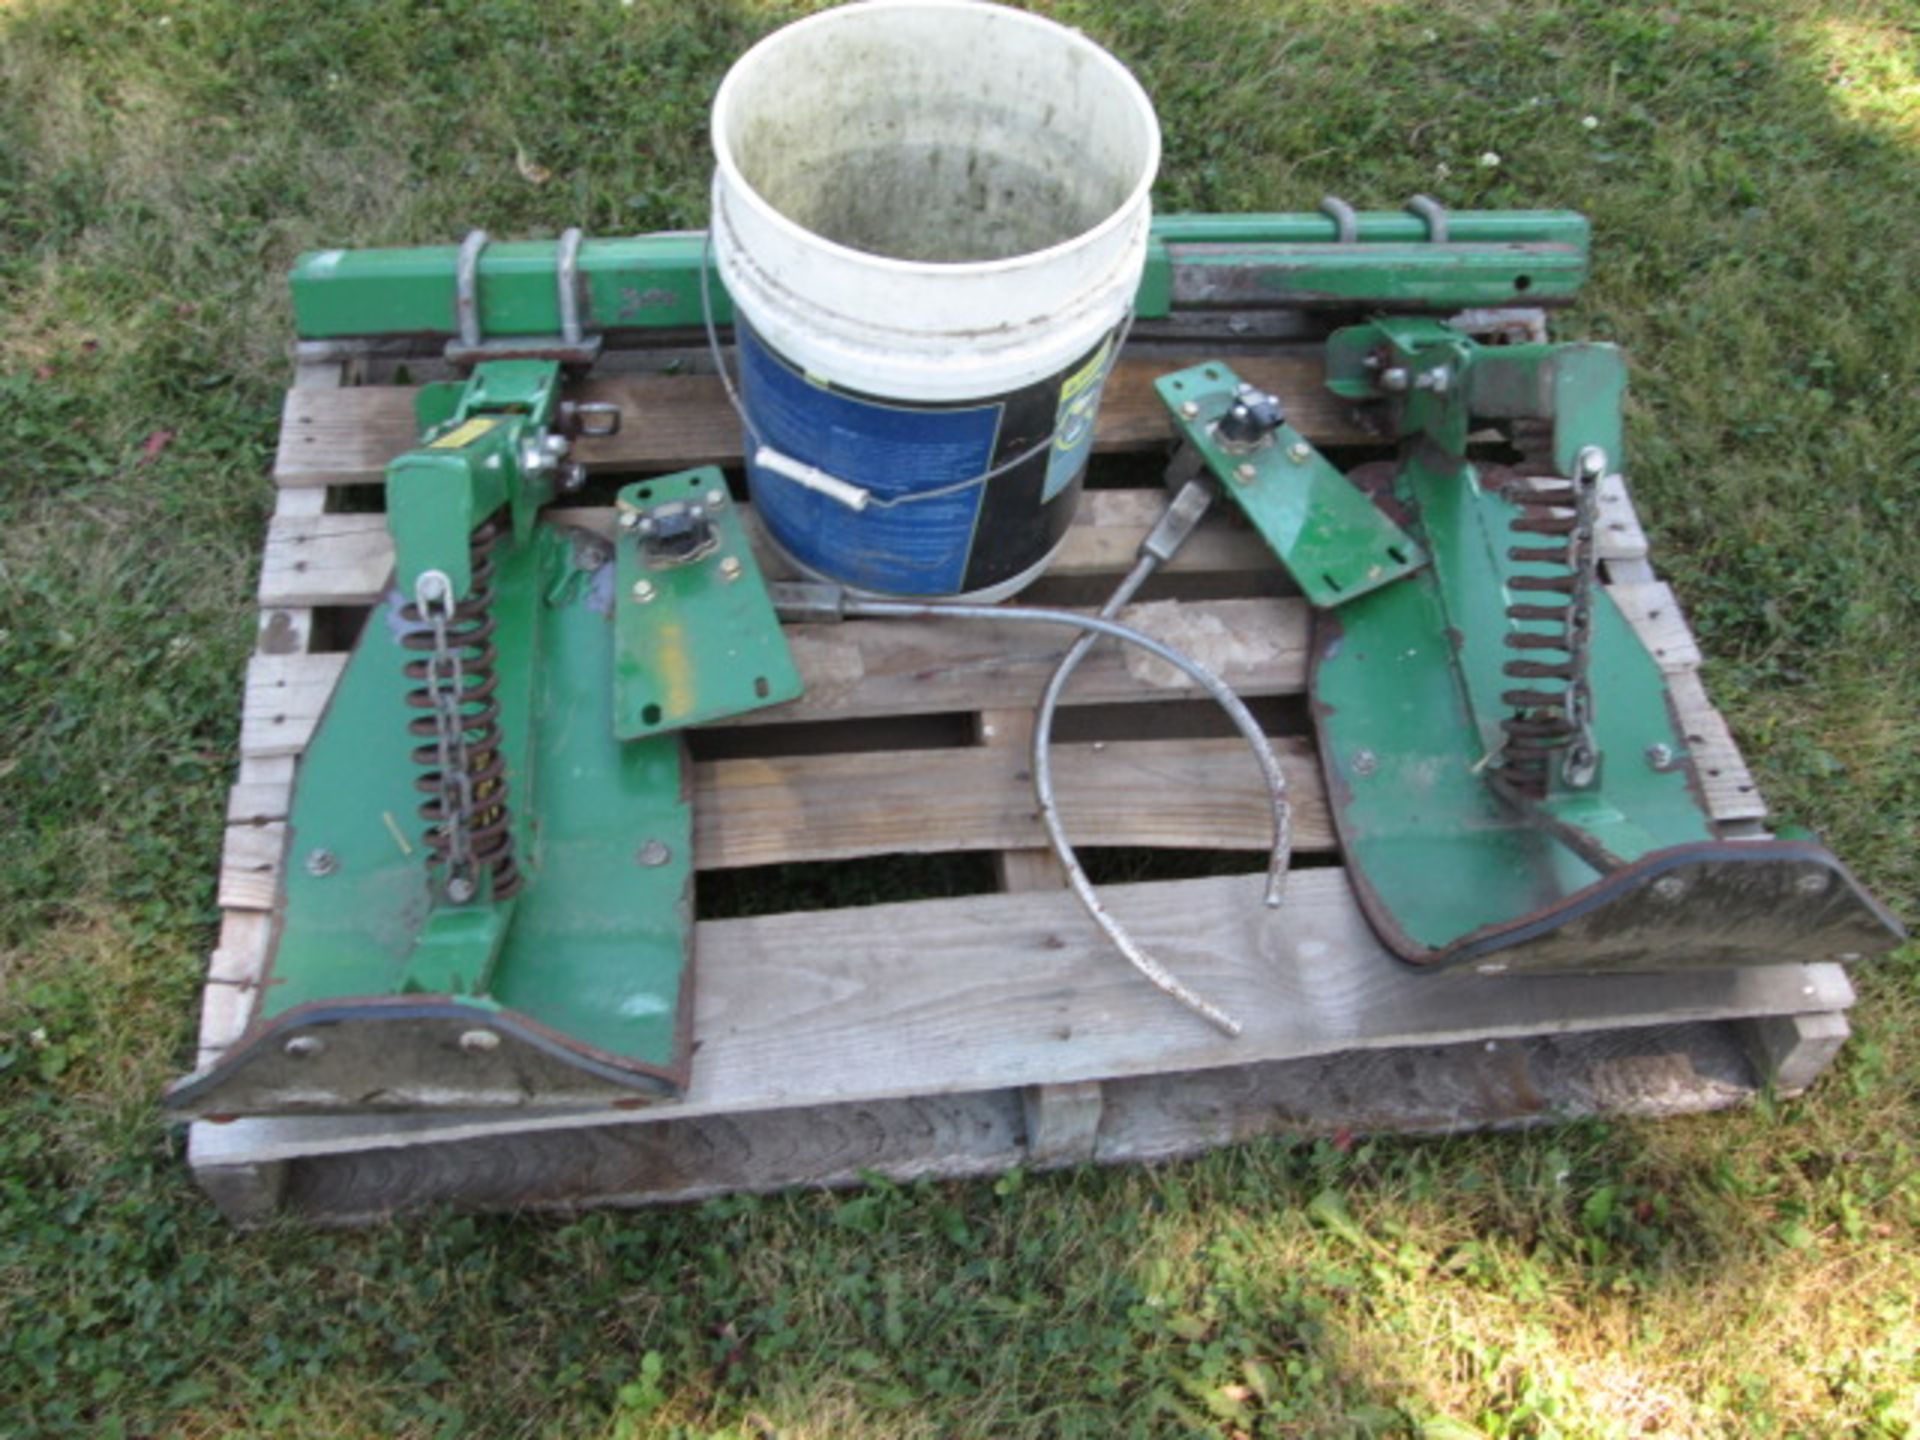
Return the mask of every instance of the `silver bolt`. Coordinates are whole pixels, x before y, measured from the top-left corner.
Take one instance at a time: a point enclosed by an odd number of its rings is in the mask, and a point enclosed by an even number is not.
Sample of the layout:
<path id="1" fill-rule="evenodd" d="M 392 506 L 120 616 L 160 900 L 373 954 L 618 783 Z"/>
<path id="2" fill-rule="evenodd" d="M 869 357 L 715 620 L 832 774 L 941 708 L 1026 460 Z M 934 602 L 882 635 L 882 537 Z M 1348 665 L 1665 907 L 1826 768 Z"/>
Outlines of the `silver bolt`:
<path id="1" fill-rule="evenodd" d="M 632 588 L 632 598 L 638 603 L 646 603 L 655 598 L 656 591 L 654 585 L 649 581 L 642 579 L 637 581 Z"/>
<path id="2" fill-rule="evenodd" d="M 489 1029 L 476 1028 L 462 1033 L 459 1038 L 458 1043 L 461 1050 L 469 1054 L 484 1054 L 496 1050 L 502 1041 L 498 1033 Z"/>
<path id="3" fill-rule="evenodd" d="M 623 511 L 619 517 L 619 524 L 622 529 L 634 529 L 640 522 L 641 517 L 637 512 L 631 511 Z"/>
<path id="4" fill-rule="evenodd" d="M 448 881 L 445 893 L 454 904 L 465 904 L 474 898 L 477 888 L 473 880 L 463 876 L 457 876 Z"/>
<path id="5" fill-rule="evenodd" d="M 320 848 L 312 851 L 306 858 L 305 867 L 308 874 L 317 878 L 323 878 L 336 872 L 338 868 L 338 860 L 334 853 L 324 848 Z"/>
<path id="6" fill-rule="evenodd" d="M 1670 747 L 1663 743 L 1656 743 L 1646 748 L 1645 755 L 1647 763 L 1656 770 L 1663 770 L 1672 763 L 1673 753 Z"/>
<path id="7" fill-rule="evenodd" d="M 1802 894 L 1815 895 L 1826 891 L 1830 884 L 1830 875 L 1824 871 L 1811 871 L 1799 876 L 1795 883 L 1795 889 Z"/>
<path id="8" fill-rule="evenodd" d="M 1236 480 L 1243 484 L 1252 482 L 1257 476 L 1256 468 L 1252 464 L 1242 463 L 1236 467 L 1234 472 Z"/>
<path id="9" fill-rule="evenodd" d="M 1378 378 L 1379 388 L 1389 392 L 1399 392 L 1407 389 L 1409 382 L 1408 370 L 1400 366 L 1393 366 L 1381 372 Z"/>
<path id="10" fill-rule="evenodd" d="M 317 1036 L 304 1034 L 295 1036 L 285 1041 L 284 1052 L 289 1058 L 298 1060 L 316 1057 L 325 1051 L 325 1042 Z"/>
<path id="11" fill-rule="evenodd" d="M 648 868 L 666 865 L 672 856 L 671 848 L 658 839 L 648 839 L 635 855 L 638 863 Z"/>
<path id="12" fill-rule="evenodd" d="M 717 509 L 723 507 L 728 498 L 725 491 L 719 488 L 713 488 L 706 492 L 704 498 L 706 506 L 710 509 Z"/>
<path id="13" fill-rule="evenodd" d="M 1686 893 L 1688 883 L 1681 877 L 1669 875 L 1657 879 L 1650 888 L 1655 898 L 1664 901 L 1675 901 Z"/>
<path id="14" fill-rule="evenodd" d="M 1360 749 L 1352 758 L 1351 767 L 1355 774 L 1364 777 L 1374 774 L 1379 766 L 1376 754 L 1369 749 Z"/>
<path id="15" fill-rule="evenodd" d="M 1183 402 L 1180 408 L 1180 414 L 1185 418 L 1191 420 L 1197 418 L 1199 411 L 1198 405 L 1194 401 Z"/>
<path id="16" fill-rule="evenodd" d="M 1296 442 L 1288 448 L 1287 454 L 1290 461 L 1295 464 L 1304 464 L 1312 453 L 1309 446 L 1304 442 Z"/>
<path id="17" fill-rule="evenodd" d="M 736 581 L 740 576 L 743 568 L 740 560 L 735 556 L 730 555 L 722 558 L 719 563 L 719 568 L 722 575 L 728 582 Z"/>

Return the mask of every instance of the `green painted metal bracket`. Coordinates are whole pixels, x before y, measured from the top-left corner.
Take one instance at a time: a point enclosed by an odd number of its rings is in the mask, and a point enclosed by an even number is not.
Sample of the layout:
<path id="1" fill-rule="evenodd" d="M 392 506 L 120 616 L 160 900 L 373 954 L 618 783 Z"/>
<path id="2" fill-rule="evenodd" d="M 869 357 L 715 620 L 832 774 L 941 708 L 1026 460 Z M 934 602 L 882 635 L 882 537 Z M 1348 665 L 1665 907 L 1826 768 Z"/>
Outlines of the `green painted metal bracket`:
<path id="1" fill-rule="evenodd" d="M 191 1115 L 636 1103 L 672 1097 L 684 1086 L 689 1062 L 693 875 L 690 771 L 679 735 L 620 743 L 606 722 L 608 678 L 613 668 L 612 558 L 603 539 L 542 524 L 526 546 L 503 540 L 495 580 L 502 739 L 513 745 L 508 774 L 523 888 L 510 905 L 436 906 L 417 838 L 414 738 L 408 732 L 405 630 L 391 600 L 373 610 L 300 766 L 291 809 L 284 899 L 256 1022 L 216 1066 L 170 1091 L 168 1106 Z M 485 931 L 423 954 L 420 937 L 441 915 L 474 916 L 455 927 Z"/>
<path id="2" fill-rule="evenodd" d="M 1155 386 L 1182 436 L 1201 456 L 1223 492 L 1242 511 L 1314 605 L 1330 608 L 1404 577 L 1426 561 L 1425 549 L 1360 491 L 1294 428 L 1282 422 L 1244 445 L 1222 435 L 1220 424 L 1244 388 L 1237 374 L 1224 363 L 1213 362 L 1157 378 Z"/>
<path id="3" fill-rule="evenodd" d="M 1326 346 L 1328 388 L 1355 402 L 1385 402 L 1392 434 L 1424 436 L 1448 456 L 1463 458 L 1472 421 L 1496 419 L 1547 419 L 1553 424 L 1552 452 L 1558 474 L 1573 475 L 1581 450 L 1594 446 L 1616 467 L 1623 456 L 1624 359 L 1616 346 L 1593 343 L 1546 343 L 1485 347 L 1439 320 L 1396 316 L 1342 329 L 1330 336 Z"/>
<path id="4" fill-rule="evenodd" d="M 1436 241 L 1430 221 L 1401 211 L 1356 214 L 1351 240 L 1327 213 L 1156 216 L 1134 312 L 1141 318 L 1163 318 L 1180 306 L 1388 305 L 1441 310 L 1565 301 L 1576 292 L 1588 269 L 1589 227 L 1584 217 L 1566 211 L 1491 211 L 1448 214 L 1444 241 Z M 457 280 L 462 246 L 446 245 L 406 249 L 328 250 L 299 256 L 290 275 L 296 331 L 302 341 L 403 336 L 449 338 L 461 333 Z M 710 262 L 702 232 L 581 240 L 572 262 L 579 320 L 589 335 L 702 326 L 701 275 Z M 488 243 L 475 262 L 473 326 L 490 339 L 558 337 L 563 333 L 560 241 Z M 716 324 L 732 323 L 731 301 L 710 268 L 707 282 Z"/>
<path id="5" fill-rule="evenodd" d="M 551 430 L 557 405 L 560 367 L 552 361 L 501 360 L 482 363 L 462 386 L 430 386 L 416 404 L 426 421 L 420 446 L 393 459 L 386 471 L 387 522 L 395 544 L 397 582 L 403 595 L 412 596 L 421 574 L 436 570 L 449 576 L 456 601 L 468 597 L 472 583 L 470 549 L 475 528 L 505 505 L 509 509 L 516 540 L 526 541 L 539 508 L 554 497 L 554 473 L 567 446 Z"/>
<path id="6" fill-rule="evenodd" d="M 790 701 L 804 688 L 721 470 L 705 467 L 632 484 L 620 490 L 612 699 L 614 734 L 623 739 L 646 737 Z"/>

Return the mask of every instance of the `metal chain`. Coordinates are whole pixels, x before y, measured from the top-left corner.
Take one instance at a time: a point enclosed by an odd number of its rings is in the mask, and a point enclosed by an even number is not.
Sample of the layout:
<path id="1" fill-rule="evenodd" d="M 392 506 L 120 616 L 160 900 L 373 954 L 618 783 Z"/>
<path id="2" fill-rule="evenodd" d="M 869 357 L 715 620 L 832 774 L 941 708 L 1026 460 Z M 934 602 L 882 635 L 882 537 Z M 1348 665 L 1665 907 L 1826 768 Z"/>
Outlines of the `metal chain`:
<path id="1" fill-rule="evenodd" d="M 1600 483 L 1609 459 L 1597 446 L 1580 450 L 1574 467 L 1575 523 L 1569 541 L 1575 585 L 1569 599 L 1569 654 L 1568 717 L 1575 730 L 1563 762 L 1563 779 L 1575 789 L 1591 785 L 1597 775 L 1600 755 L 1593 728 L 1593 702 L 1589 679 L 1593 608 L 1598 572 L 1597 533 Z"/>
<path id="2" fill-rule="evenodd" d="M 425 677 L 435 728 L 442 830 L 445 836 L 449 870 L 446 894 L 456 903 L 465 903 L 477 892 L 472 851 L 473 800 L 464 709 L 465 677 L 462 651 L 450 641 L 450 624 L 454 616 L 453 587 L 448 577 L 440 571 L 425 571 L 416 582 L 415 601 L 433 636 Z"/>

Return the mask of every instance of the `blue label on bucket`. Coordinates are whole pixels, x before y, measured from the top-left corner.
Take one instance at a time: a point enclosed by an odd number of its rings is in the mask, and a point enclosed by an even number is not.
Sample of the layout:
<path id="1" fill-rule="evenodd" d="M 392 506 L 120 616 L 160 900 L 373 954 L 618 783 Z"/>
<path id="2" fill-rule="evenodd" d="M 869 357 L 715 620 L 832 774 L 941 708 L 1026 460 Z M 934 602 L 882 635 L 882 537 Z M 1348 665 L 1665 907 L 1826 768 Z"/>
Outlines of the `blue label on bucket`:
<path id="1" fill-rule="evenodd" d="M 807 379 L 742 324 L 737 327 L 742 403 L 762 444 L 869 491 L 876 501 L 861 511 L 749 463 L 754 500 L 772 536 L 802 566 L 861 588 L 900 594 L 953 594 L 964 581 L 983 486 L 965 486 L 953 494 L 917 499 L 888 508 L 885 501 L 975 478 L 990 468 L 1003 410 L 998 402 L 961 409 L 926 409 L 851 397 Z"/>

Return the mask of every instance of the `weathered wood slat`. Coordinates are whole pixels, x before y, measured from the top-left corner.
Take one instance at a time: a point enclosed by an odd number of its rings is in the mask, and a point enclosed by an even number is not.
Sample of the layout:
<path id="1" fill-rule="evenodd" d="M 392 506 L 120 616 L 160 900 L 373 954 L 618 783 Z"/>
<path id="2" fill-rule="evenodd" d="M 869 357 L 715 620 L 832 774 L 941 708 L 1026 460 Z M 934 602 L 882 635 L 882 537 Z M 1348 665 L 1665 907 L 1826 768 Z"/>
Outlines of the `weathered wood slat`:
<path id="1" fill-rule="evenodd" d="M 236 825 L 228 827 L 222 857 L 217 896 L 219 906 L 228 911 L 271 911 L 278 902 L 282 881 L 287 828 L 283 822 L 260 825 Z"/>
<path id="2" fill-rule="evenodd" d="M 704 761 L 694 765 L 695 860 L 702 870 L 883 855 L 1044 848 L 1025 752 L 985 747 Z M 1242 740 L 1113 742 L 1056 746 L 1054 762 L 1060 804 L 1077 843 L 1217 850 L 1262 850 L 1270 841 L 1270 816 L 1257 770 Z M 1306 852 L 1330 849 L 1334 839 L 1312 748 L 1300 740 L 1277 740 L 1293 803 L 1295 845 Z M 228 802 L 231 823 L 254 827 L 286 818 L 290 796 L 287 786 L 236 786 Z"/>
<path id="3" fill-rule="evenodd" d="M 1649 552 L 1648 541 L 1632 502 L 1623 477 L 1617 473 L 1603 477 L 1598 486 L 1599 509 L 1596 547 L 1600 560 L 1616 562 L 1644 558 Z"/>
<path id="4" fill-rule="evenodd" d="M 259 595 L 262 606 L 368 605 L 381 599 L 389 583 L 393 567 L 393 548 L 383 515 L 362 513 L 275 518 L 270 527 L 263 557 Z M 1164 492 L 1146 489 L 1090 492 L 1083 496 L 1078 517 L 1048 574 L 1055 579 L 1121 575 L 1134 562 L 1139 543 L 1164 510 Z M 1208 519 L 1166 568 L 1168 574 L 1275 574 L 1278 564 L 1254 534 L 1221 510 Z M 615 512 L 604 507 L 551 511 L 554 521 L 612 536 Z M 795 579 L 793 569 L 765 544 L 755 546 L 764 572 L 772 579 Z M 752 505 L 741 505 L 741 516 L 751 535 L 759 535 L 758 517 Z"/>
<path id="5" fill-rule="evenodd" d="M 1660 667 L 1669 677 L 1696 669 L 1702 661 L 1702 654 L 1691 632 L 1677 598 L 1666 584 L 1657 582 L 1636 584 L 1614 584 L 1607 587 L 1615 603 Z"/>
<path id="6" fill-rule="evenodd" d="M 345 666 L 344 654 L 256 655 L 249 661 L 243 702 L 240 746 L 243 755 L 264 757 L 302 754 Z"/>
<path id="7" fill-rule="evenodd" d="M 580 440 L 575 456 L 593 471 L 661 471 L 712 463 L 736 464 L 741 458 L 741 428 L 716 377 L 627 375 L 586 380 L 570 392 L 582 400 L 619 404 L 623 415 L 621 431 L 611 438 Z M 388 460 L 417 442 L 413 387 L 375 386 L 334 389 L 295 388 L 287 395 L 274 474 L 278 485 L 295 487 L 363 483 L 381 480 Z M 1375 439 L 1352 418 L 1351 405 L 1324 389 L 1324 368 L 1316 348 L 1234 360 L 1241 377 L 1283 397 L 1292 423 L 1319 444 L 1362 444 Z M 1098 450 L 1141 449 L 1173 438 L 1168 416 L 1152 387 L 1155 377 L 1212 358 L 1199 353 L 1181 356 L 1127 357 L 1116 367 L 1102 398 L 1095 443 Z"/>
<path id="8" fill-rule="evenodd" d="M 1043 847 L 1025 752 L 979 748 L 703 762 L 695 767 L 695 863 L 705 869 L 882 854 Z M 1077 844 L 1256 850 L 1269 844 L 1271 820 L 1257 768 L 1243 741 L 1235 740 L 1121 742 L 1056 746 L 1054 765 L 1061 808 Z M 1303 850 L 1325 850 L 1333 839 L 1311 747 L 1297 741 L 1277 742 L 1294 802 L 1296 842 Z"/>
<path id="9" fill-rule="evenodd" d="M 1362 1050 L 1847 1008 L 1853 990 L 1839 965 L 1786 965 L 1663 975 L 1481 977 L 1421 972 L 1390 957 L 1367 928 L 1340 870 L 1297 871 L 1278 911 L 1261 905 L 1259 875 L 1109 887 L 1102 896 L 1134 934 L 1189 984 L 1243 1019 L 1245 1034 L 1231 1041 L 1148 986 L 1110 949 L 1065 892 L 983 896 L 699 923 L 695 1033 L 702 1039 L 687 1099 L 673 1106 L 625 1113 L 628 1122 L 1115 1078 Z M 225 1127 L 228 1161 L 252 1163 L 329 1149 L 346 1150 L 606 1123 L 603 1109 L 555 1114 L 449 1114 L 244 1121 Z"/>
<path id="10" fill-rule="evenodd" d="M 984 705 L 1030 706 L 1071 637 L 1064 628 L 953 620 L 881 620 L 790 626 L 786 631 L 807 690 L 801 699 L 733 721 L 760 726 L 813 720 L 966 711 Z M 1120 619 L 1185 651 L 1248 696 L 1298 693 L 1305 682 L 1307 609 L 1299 600 L 1272 598 L 1202 602 L 1157 602 L 1127 608 Z M 345 663 L 342 654 L 255 657 L 250 664 L 242 731 L 243 754 L 289 755 L 304 748 Z M 1139 652 L 1105 644 L 1091 653 L 1074 678 L 1072 702 L 1175 700 L 1200 693 L 1182 674 Z"/>
<path id="11" fill-rule="evenodd" d="M 759 725 L 863 715 L 900 715 L 1029 705 L 1034 701 L 1072 637 L 1065 629 L 1008 623 L 889 620 L 791 626 L 786 631 L 807 689 L 796 702 L 739 718 L 738 724 Z M 1290 598 L 1196 602 L 1159 602 L 1126 607 L 1119 619 L 1187 653 L 1246 697 L 1299 693 L 1305 685 L 1309 613 L 1304 602 Z M 1203 693 L 1173 667 L 1130 647 L 1103 645 L 1092 651 L 1073 677 L 1071 703 L 1126 702 L 1194 697 Z"/>
<path id="12" fill-rule="evenodd" d="M 1709 813 L 1718 823 L 1733 823 L 1763 819 L 1769 811 L 1727 724 L 1708 697 L 1698 671 L 1688 670 L 1668 676 L 1668 689 L 1689 751 L 1698 773 Z"/>

